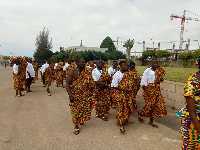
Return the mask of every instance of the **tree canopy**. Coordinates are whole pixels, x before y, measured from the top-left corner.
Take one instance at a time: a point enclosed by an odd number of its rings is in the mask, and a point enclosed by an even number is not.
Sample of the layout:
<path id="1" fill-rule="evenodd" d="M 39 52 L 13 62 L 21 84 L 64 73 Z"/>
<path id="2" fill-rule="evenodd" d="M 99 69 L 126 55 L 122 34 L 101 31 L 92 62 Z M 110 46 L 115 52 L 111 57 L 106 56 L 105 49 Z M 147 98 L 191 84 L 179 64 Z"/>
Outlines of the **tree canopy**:
<path id="1" fill-rule="evenodd" d="M 161 58 L 167 58 L 171 56 L 171 53 L 165 50 L 157 50 L 155 54 L 156 57 Z"/>
<path id="2" fill-rule="evenodd" d="M 116 50 L 116 48 L 112 40 L 108 35 L 102 42 L 100 46 L 100 48 L 108 48 L 108 51 L 106 52 L 112 52 L 110 51 Z"/>
<path id="3" fill-rule="evenodd" d="M 123 46 L 124 47 L 128 50 L 126 50 L 128 61 L 130 60 L 130 52 L 134 44 L 134 40 L 135 39 L 131 40 L 130 39 L 126 41 Z"/>
<path id="4" fill-rule="evenodd" d="M 49 30 L 44 28 L 43 31 L 40 31 L 39 35 L 37 35 L 35 43 L 36 47 L 36 49 L 33 55 L 34 59 L 39 63 L 42 63 L 43 60 L 47 60 L 50 59 L 53 54 L 53 52 L 51 50 L 53 46 L 52 45 L 52 39 L 49 39 Z"/>

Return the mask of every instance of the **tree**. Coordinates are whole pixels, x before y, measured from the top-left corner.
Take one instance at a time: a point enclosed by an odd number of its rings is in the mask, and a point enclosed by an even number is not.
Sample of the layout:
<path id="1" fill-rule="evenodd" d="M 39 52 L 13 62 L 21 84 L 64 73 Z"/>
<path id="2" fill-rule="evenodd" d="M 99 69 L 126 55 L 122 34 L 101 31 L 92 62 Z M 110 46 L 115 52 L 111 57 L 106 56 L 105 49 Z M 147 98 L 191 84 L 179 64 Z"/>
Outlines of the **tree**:
<path id="1" fill-rule="evenodd" d="M 193 59 L 193 56 L 191 52 L 183 52 L 185 53 L 180 53 L 178 57 L 178 59 L 179 59 L 183 61 L 182 65 L 185 67 L 187 66 L 187 64 L 188 60 Z"/>
<path id="2" fill-rule="evenodd" d="M 155 55 L 156 51 L 154 50 L 147 50 L 142 53 L 142 57 L 141 57 L 143 60 L 149 58 L 147 57 L 152 57 L 150 58 L 155 57 Z"/>
<path id="3" fill-rule="evenodd" d="M 80 52 L 75 52 L 77 51 L 70 53 L 69 58 L 75 61 L 78 57 L 83 57 Z"/>
<path id="4" fill-rule="evenodd" d="M 157 50 L 155 54 L 155 56 L 157 56 L 159 58 L 164 58 L 162 57 L 167 58 L 171 56 L 171 53 L 165 50 Z"/>
<path id="5" fill-rule="evenodd" d="M 49 41 L 49 30 L 44 28 L 43 31 L 40 31 L 39 35 L 37 35 L 35 43 L 36 47 L 36 51 L 35 51 L 33 56 L 35 60 L 39 63 L 42 63 L 43 60 L 47 60 L 50 59 L 53 54 L 53 52 L 51 50 L 53 46 L 52 45 L 52 37 Z"/>
<path id="6" fill-rule="evenodd" d="M 195 51 L 193 54 L 194 58 L 196 58 L 200 56 L 200 49 L 196 50 Z"/>
<path id="7" fill-rule="evenodd" d="M 107 52 L 112 52 L 110 51 L 116 50 L 116 48 L 112 40 L 108 35 L 102 42 L 100 46 L 100 48 L 108 48 Z"/>
<path id="8" fill-rule="evenodd" d="M 124 47 L 127 49 L 126 52 L 128 60 L 129 62 L 130 58 L 130 53 L 132 46 L 133 48 L 134 43 L 134 39 L 132 40 L 131 41 L 130 39 L 126 41 L 123 46 Z"/>

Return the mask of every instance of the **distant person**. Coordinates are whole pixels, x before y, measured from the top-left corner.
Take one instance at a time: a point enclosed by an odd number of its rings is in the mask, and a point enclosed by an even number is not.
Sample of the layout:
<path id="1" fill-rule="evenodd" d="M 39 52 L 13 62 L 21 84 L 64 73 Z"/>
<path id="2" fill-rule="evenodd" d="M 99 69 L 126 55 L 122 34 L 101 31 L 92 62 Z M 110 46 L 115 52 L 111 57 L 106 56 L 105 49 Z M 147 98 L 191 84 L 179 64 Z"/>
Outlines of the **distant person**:
<path id="1" fill-rule="evenodd" d="M 6 62 L 5 64 L 5 69 L 6 67 Z"/>
<path id="2" fill-rule="evenodd" d="M 164 80 L 165 71 L 162 67 L 158 66 L 158 62 L 157 58 L 152 58 L 151 65 L 151 66 L 144 71 L 141 81 L 141 85 L 144 91 L 144 94 L 143 94 L 145 101 L 145 105 L 142 110 L 138 113 L 138 118 L 141 123 L 143 123 L 143 117 L 148 117 L 150 118 L 150 122 L 148 124 L 152 126 L 157 128 L 160 127 L 156 124 L 152 122 L 155 117 L 159 117 L 167 115 L 167 112 L 164 100 L 161 94 L 160 86 L 160 82 L 163 82 Z"/>
<path id="3" fill-rule="evenodd" d="M 89 66 L 87 66 L 92 72 L 94 70 L 96 66 L 94 65 L 94 61 L 92 60 L 90 61 L 89 62 Z"/>
<path id="4" fill-rule="evenodd" d="M 119 71 L 118 64 L 118 62 L 117 61 L 113 61 L 113 65 L 112 63 L 113 66 L 108 69 L 108 72 L 110 76 L 113 76 L 116 71 L 116 68 L 118 72 Z"/>
<path id="5" fill-rule="evenodd" d="M 72 119 L 73 122 L 75 126 L 73 134 L 78 135 L 79 133 L 79 125 L 83 125 L 85 121 L 87 121 L 91 119 L 91 114 L 93 107 L 93 100 L 94 102 L 93 92 L 92 88 L 94 88 L 95 84 L 93 80 L 92 74 L 90 70 L 85 69 L 85 60 L 82 58 L 77 58 L 76 62 L 77 66 L 71 70 L 69 72 L 66 78 L 66 89 L 68 93 L 70 102 L 69 103 Z"/>
<path id="6" fill-rule="evenodd" d="M 32 92 L 34 91 L 30 90 L 30 87 L 32 83 L 33 77 L 35 77 L 35 73 L 32 63 L 32 61 L 29 57 L 27 64 L 28 64 L 26 70 L 26 81 L 25 92 Z"/>
<path id="7" fill-rule="evenodd" d="M 52 96 L 51 95 L 50 87 L 54 80 L 54 73 L 53 75 L 54 64 L 50 61 L 48 61 L 48 65 L 46 65 L 46 68 L 44 73 L 45 85 L 47 88 L 48 96 Z"/>
<path id="8" fill-rule="evenodd" d="M 200 148 L 200 110 L 200 84 L 200 57 L 198 57 L 196 61 L 196 65 L 197 65 L 199 71 L 190 75 L 185 85 L 184 90 L 184 96 L 186 100 L 186 106 L 177 112 L 177 116 L 180 117 L 181 121 L 182 142 L 182 144 L 181 148 L 184 150 L 199 150 Z"/>
<path id="9" fill-rule="evenodd" d="M 20 97 L 24 95 L 24 93 L 21 93 L 21 90 L 23 86 L 21 79 L 22 69 L 23 69 L 19 60 L 20 59 L 16 59 L 14 60 L 13 71 L 14 86 L 15 91 L 16 89 L 16 95 L 14 96 Z"/>

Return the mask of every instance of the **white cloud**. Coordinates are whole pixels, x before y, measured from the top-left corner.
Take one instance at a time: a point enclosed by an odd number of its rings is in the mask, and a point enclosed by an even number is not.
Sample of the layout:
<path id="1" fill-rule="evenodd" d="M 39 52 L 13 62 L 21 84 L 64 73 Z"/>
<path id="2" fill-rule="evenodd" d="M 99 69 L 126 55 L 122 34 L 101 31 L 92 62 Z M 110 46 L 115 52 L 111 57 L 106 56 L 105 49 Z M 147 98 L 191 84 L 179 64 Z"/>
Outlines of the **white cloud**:
<path id="1" fill-rule="evenodd" d="M 32 56 L 35 49 L 35 38 L 44 27 L 48 28 L 50 32 L 50 35 L 53 39 L 53 51 L 59 50 L 59 46 L 67 47 L 73 45 L 79 45 L 82 39 L 85 46 L 95 46 L 99 47 L 103 39 L 107 36 L 109 36 L 114 39 L 118 37 L 124 40 L 125 39 L 133 38 L 137 41 L 141 42 L 145 40 L 148 46 L 152 46 L 152 42 L 154 41 L 156 47 L 158 42 L 167 42 L 176 40 L 176 48 L 178 48 L 180 31 L 180 19 L 175 19 L 171 22 L 170 17 L 171 14 L 176 14 L 181 16 L 184 9 L 185 9 L 200 15 L 200 11 L 198 8 L 200 4 L 199 0 L 150 0 L 80 0 L 17 0 L 19 1 L 11 0 L 0 0 L 0 11 L 1 9 L 0 18 L 1 22 L 0 27 L 0 54 L 8 55 L 11 52 L 17 55 L 25 55 Z M 199 29 L 200 29 L 199 22 L 187 21 L 184 36 L 185 41 L 188 37 L 191 39 L 200 39 Z M 172 48 L 172 44 L 161 43 L 161 49 Z M 142 51 L 142 45 L 135 43 L 133 50 Z M 196 42 L 191 42 L 191 49 L 197 48 L 198 43 Z M 185 16 L 199 17 L 191 13 L 187 12 Z"/>

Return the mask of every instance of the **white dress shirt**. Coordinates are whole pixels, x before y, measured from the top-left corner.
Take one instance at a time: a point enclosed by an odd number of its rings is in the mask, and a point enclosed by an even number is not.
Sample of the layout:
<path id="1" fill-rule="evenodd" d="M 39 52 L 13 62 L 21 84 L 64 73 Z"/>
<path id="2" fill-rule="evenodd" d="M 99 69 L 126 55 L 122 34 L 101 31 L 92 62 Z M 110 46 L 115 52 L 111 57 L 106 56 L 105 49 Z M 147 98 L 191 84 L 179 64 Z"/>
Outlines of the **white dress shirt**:
<path id="1" fill-rule="evenodd" d="M 123 77 L 124 73 L 123 73 L 120 71 L 122 70 L 118 71 L 113 75 L 112 84 L 111 82 L 111 87 L 118 87 L 118 85 L 121 81 Z"/>
<path id="2" fill-rule="evenodd" d="M 14 74 L 15 72 L 15 75 L 18 75 L 18 65 L 14 64 L 13 69 Z"/>
<path id="3" fill-rule="evenodd" d="M 96 68 L 92 71 L 92 73 L 94 81 L 99 81 L 100 76 L 102 75 L 103 71 Z"/>
<path id="4" fill-rule="evenodd" d="M 66 71 L 66 69 L 69 65 L 70 64 L 66 63 L 63 68 L 64 71 Z"/>
<path id="5" fill-rule="evenodd" d="M 108 70 L 109 75 L 111 76 L 115 71 L 116 70 L 112 67 L 111 66 Z"/>
<path id="6" fill-rule="evenodd" d="M 29 78 L 28 71 L 30 73 L 31 77 L 35 77 L 35 72 L 32 64 L 28 62 L 27 65 L 28 63 L 26 70 L 26 78 Z"/>
<path id="7" fill-rule="evenodd" d="M 139 85 L 144 86 L 142 85 L 147 86 L 148 83 L 154 83 L 155 81 L 155 71 L 152 70 L 152 68 L 147 68 L 144 72 L 141 80 L 141 84 Z"/>
<path id="8" fill-rule="evenodd" d="M 46 63 L 46 64 L 43 65 L 42 70 L 41 69 L 42 74 L 44 74 L 46 70 L 49 66 L 50 65 Z"/>
<path id="9" fill-rule="evenodd" d="M 58 64 L 57 62 L 54 66 L 54 70 L 55 70 Z"/>

